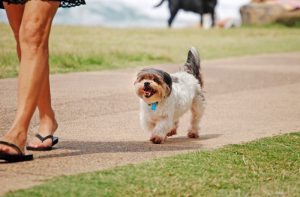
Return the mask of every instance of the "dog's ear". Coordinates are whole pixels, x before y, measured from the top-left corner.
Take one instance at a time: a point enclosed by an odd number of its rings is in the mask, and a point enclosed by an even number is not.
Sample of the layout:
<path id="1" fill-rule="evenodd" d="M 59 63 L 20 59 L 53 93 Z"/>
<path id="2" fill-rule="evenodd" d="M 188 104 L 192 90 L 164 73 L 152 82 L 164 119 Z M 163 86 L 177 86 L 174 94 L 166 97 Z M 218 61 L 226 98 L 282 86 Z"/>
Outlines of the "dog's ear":
<path id="1" fill-rule="evenodd" d="M 166 95 L 164 96 L 169 96 L 171 94 L 172 88 L 172 79 L 170 74 L 164 71 L 156 69 L 152 69 L 151 72 L 155 72 L 153 73 L 158 74 L 166 85 Z"/>
<path id="2" fill-rule="evenodd" d="M 142 75 L 144 74 L 141 70 L 138 74 L 137 72 L 137 76 L 135 81 L 134 82 L 134 86 L 137 82 L 138 83 L 143 80 L 141 79 L 143 78 Z"/>
<path id="3" fill-rule="evenodd" d="M 134 80 L 134 85 L 138 83 L 139 81 L 140 83 L 140 77 L 137 77 L 135 81 Z"/>
<path id="4" fill-rule="evenodd" d="M 169 96 L 171 94 L 172 90 L 172 79 L 170 75 L 171 74 L 166 73 L 168 72 L 163 72 L 162 77 L 163 75 L 163 79 L 167 86 L 167 89 L 166 96 Z"/>
<path id="5" fill-rule="evenodd" d="M 166 86 L 166 93 L 165 97 L 171 96 L 170 95 L 172 91 L 172 87 L 168 86 Z"/>

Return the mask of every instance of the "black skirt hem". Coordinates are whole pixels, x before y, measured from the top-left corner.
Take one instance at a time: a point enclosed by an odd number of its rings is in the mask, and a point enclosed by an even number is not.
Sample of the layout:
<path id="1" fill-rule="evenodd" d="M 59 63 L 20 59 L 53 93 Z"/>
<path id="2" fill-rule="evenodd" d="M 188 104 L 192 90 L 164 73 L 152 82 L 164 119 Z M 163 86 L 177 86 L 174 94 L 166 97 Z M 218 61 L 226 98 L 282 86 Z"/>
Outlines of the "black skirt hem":
<path id="1" fill-rule="evenodd" d="M 59 7 L 66 8 L 77 7 L 75 6 L 86 5 L 85 0 L 41 0 L 44 1 L 57 1 L 61 2 Z M 3 2 L 7 2 L 9 4 L 24 4 L 28 1 L 30 0 L 0 0 L 0 9 L 4 9 Z"/>

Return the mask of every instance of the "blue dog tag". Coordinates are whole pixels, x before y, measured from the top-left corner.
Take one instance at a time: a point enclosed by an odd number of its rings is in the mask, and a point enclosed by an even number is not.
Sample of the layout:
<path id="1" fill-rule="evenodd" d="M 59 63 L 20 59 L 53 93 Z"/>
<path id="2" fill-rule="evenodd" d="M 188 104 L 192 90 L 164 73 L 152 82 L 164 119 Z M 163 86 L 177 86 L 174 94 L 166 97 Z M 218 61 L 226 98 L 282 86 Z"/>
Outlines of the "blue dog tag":
<path id="1" fill-rule="evenodd" d="M 151 110 L 154 111 L 155 111 L 157 107 L 157 103 L 152 103 L 151 106 Z"/>

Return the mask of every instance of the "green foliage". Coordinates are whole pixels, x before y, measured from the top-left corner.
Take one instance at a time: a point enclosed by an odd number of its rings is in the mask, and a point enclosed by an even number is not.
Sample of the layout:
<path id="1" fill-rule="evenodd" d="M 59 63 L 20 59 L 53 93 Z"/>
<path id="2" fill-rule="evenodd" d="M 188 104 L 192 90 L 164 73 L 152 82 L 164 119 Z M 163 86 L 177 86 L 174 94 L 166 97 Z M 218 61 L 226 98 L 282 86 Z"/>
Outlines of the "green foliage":
<path id="1" fill-rule="evenodd" d="M 266 53 L 300 51 L 300 28 L 289 28 L 281 26 L 259 27 L 248 27 L 224 30 L 220 29 L 205 30 L 196 28 L 188 29 L 113 29 L 93 27 L 82 27 L 54 26 L 52 30 L 50 41 L 50 58 L 51 72 L 55 73 L 98 70 L 120 68 L 138 66 L 146 66 L 163 63 L 172 63 L 181 64 L 185 59 L 187 51 L 190 46 L 196 46 L 200 51 L 202 59 L 212 59 Z M 1 45 L 0 50 L 0 78 L 15 77 L 18 71 L 18 62 L 15 49 L 15 42 L 11 31 L 8 25 L 0 24 L 1 33 L 0 40 Z"/>

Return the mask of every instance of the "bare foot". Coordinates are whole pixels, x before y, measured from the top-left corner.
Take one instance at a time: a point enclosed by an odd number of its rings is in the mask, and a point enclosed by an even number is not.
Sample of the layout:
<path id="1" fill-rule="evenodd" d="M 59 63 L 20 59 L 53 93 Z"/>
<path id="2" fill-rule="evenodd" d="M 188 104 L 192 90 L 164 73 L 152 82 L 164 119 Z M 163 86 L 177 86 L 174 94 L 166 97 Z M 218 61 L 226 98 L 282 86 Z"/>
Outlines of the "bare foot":
<path id="1" fill-rule="evenodd" d="M 6 135 L 1 138 L 0 137 L 0 141 L 2 141 L 10 143 L 15 145 L 20 148 L 20 149 L 24 154 L 24 149 L 26 141 L 27 136 L 25 131 L 20 134 L 15 135 L 14 132 L 11 131 L 6 134 Z M 11 154 L 11 155 L 15 154 L 19 154 L 19 153 L 16 149 L 6 145 L 0 144 L 0 152 L 3 153 Z"/>
<path id="2" fill-rule="evenodd" d="M 45 137 L 49 135 L 53 135 L 57 129 L 58 127 L 57 121 L 56 121 L 54 117 L 53 119 L 51 118 L 47 117 L 40 120 L 40 124 L 38 133 L 43 137 Z M 35 148 L 40 148 L 52 146 L 52 139 L 49 138 L 42 142 L 41 140 L 36 137 L 34 137 L 28 144 L 28 146 Z"/>

